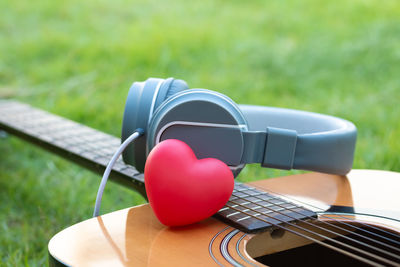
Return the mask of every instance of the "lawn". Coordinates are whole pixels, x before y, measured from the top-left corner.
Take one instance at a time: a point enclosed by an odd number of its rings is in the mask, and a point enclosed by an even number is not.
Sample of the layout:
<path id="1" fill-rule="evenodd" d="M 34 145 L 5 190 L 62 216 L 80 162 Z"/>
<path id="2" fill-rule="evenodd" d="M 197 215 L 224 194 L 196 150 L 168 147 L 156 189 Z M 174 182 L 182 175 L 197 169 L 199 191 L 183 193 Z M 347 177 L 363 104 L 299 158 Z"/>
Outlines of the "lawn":
<path id="1" fill-rule="evenodd" d="M 0 4 L 0 98 L 13 98 L 66 117 L 119 137 L 125 99 L 131 83 L 149 77 L 174 77 L 186 80 L 191 87 L 212 89 L 228 95 L 236 102 L 292 108 L 324 113 L 342 117 L 354 122 L 359 131 L 354 167 L 400 171 L 400 123 L 400 4 L 396 1 L 276 1 L 105 1 L 52 1 L 2 0 Z M 47 242 L 57 232 L 70 225 L 90 217 L 100 177 L 14 137 L 0 139 L 0 259 L 5 266 L 36 265 L 47 265 Z M 144 199 L 135 192 L 115 184 L 108 184 L 101 209 L 107 212 L 143 203 Z M 247 166 L 238 179 L 246 181 L 294 173 L 263 168 L 258 166 Z"/>

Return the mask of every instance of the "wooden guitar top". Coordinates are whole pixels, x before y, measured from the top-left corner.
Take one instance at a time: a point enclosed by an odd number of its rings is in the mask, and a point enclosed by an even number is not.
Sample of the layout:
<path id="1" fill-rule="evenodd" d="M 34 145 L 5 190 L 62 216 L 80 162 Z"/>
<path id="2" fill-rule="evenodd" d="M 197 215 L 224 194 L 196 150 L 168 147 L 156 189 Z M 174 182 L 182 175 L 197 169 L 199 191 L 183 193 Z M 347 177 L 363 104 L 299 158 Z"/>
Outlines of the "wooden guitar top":
<path id="1" fill-rule="evenodd" d="M 189 226 L 176 228 L 168 228 L 159 223 L 148 204 L 114 212 L 78 223 L 56 234 L 49 242 L 50 264 L 57 264 L 85 266 L 200 266 L 237 265 L 260 266 L 253 258 L 265 250 L 277 250 L 281 247 L 292 247 L 299 241 L 289 236 L 258 244 L 250 240 L 267 234 L 250 235 L 239 231 L 213 218 Z M 316 211 L 324 210 L 333 214 L 350 214 L 346 218 L 381 226 L 396 232 L 400 232 L 400 173 L 384 171 L 362 170 L 354 170 L 346 176 L 341 176 L 316 173 L 311 173 L 275 178 L 249 183 L 255 187 L 274 192 Z M 344 217 L 336 215 L 339 219 Z"/>

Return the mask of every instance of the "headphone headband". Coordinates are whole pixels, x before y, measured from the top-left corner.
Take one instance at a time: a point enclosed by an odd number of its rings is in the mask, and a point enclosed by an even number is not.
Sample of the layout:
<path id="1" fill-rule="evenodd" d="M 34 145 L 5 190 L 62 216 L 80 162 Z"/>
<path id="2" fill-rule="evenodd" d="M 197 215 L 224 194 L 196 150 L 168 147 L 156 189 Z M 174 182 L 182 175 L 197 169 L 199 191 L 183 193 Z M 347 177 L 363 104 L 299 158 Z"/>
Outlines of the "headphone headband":
<path id="1" fill-rule="evenodd" d="M 349 172 L 352 166 L 357 133 L 356 127 L 349 121 L 335 117 L 316 113 L 280 108 L 246 105 L 239 105 L 248 122 L 249 132 L 243 132 L 244 138 L 244 151 L 242 159 L 242 163 L 260 163 L 264 167 L 268 167 L 284 169 L 299 169 L 331 173 L 343 175 Z"/>

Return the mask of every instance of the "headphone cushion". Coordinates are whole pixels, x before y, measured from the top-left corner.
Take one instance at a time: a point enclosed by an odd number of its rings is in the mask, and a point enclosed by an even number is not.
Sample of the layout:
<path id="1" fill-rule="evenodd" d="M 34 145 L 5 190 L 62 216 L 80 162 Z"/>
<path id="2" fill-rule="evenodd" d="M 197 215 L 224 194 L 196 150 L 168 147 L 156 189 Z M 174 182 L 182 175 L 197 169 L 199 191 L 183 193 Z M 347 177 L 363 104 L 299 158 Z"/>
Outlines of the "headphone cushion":
<path id="1" fill-rule="evenodd" d="M 147 133 L 147 126 L 153 114 L 160 105 L 169 97 L 181 91 L 188 89 L 188 85 L 182 80 L 176 80 L 172 78 L 164 79 L 150 78 L 143 82 L 135 82 L 130 89 L 128 95 L 126 103 L 122 127 L 122 141 L 129 137 L 137 128 L 143 128 Z M 142 171 L 146 156 L 146 135 L 139 137 L 135 144 L 130 144 L 127 149 L 123 153 L 123 158 L 126 163 L 133 165 L 140 171 Z"/>
<path id="2" fill-rule="evenodd" d="M 156 95 L 157 93 L 153 111 L 151 112 L 155 112 L 158 107 L 165 101 L 170 97 L 184 90 L 188 90 L 188 86 L 185 81 L 172 78 L 170 78 L 163 80 L 163 81 L 158 91 L 157 89 L 155 93 Z"/>
<path id="3" fill-rule="evenodd" d="M 170 85 L 166 95 L 165 99 L 167 99 L 173 95 L 184 90 L 190 89 L 189 88 L 186 82 L 182 80 L 178 79 L 174 79 Z"/>

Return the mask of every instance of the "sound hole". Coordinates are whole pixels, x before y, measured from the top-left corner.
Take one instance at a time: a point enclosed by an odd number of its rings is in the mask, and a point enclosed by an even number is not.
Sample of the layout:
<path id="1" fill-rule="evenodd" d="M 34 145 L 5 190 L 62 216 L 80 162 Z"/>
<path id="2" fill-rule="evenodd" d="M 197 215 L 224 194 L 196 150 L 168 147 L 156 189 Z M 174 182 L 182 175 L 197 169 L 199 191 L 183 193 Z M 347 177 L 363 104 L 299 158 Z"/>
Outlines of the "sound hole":
<path id="1" fill-rule="evenodd" d="M 265 233 L 256 236 L 250 240 L 246 247 L 247 253 L 257 261 L 268 266 L 364 266 L 368 266 L 367 264 L 351 257 L 321 245 L 304 239 L 286 231 L 281 237 L 272 231 L 271 233 Z M 398 264 L 399 260 L 391 257 L 376 250 L 376 248 L 397 254 L 396 250 L 391 249 L 374 241 L 378 241 L 388 244 L 399 250 L 399 245 L 395 243 L 387 241 L 386 238 L 400 242 L 399 235 L 395 236 L 386 229 L 379 230 L 368 227 L 363 227 L 360 225 L 353 225 L 363 229 L 355 229 L 350 227 L 346 227 L 353 232 L 340 231 L 340 234 L 344 235 L 348 238 L 338 235 L 329 235 L 329 237 L 339 241 L 381 257 L 392 260 Z M 343 249 L 354 252 L 350 249 L 344 248 L 335 244 L 330 241 L 319 238 L 319 240 Z M 348 237 L 374 247 L 369 249 L 369 247 L 349 240 Z M 362 256 L 364 258 L 371 259 L 380 263 L 379 261 L 356 252 L 355 254 Z M 370 240 L 359 236 L 361 235 L 375 240 Z M 335 228 L 328 229 L 338 232 Z M 326 232 L 317 232 L 326 234 Z"/>

